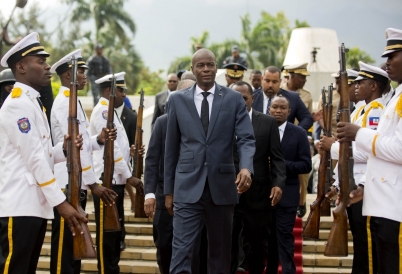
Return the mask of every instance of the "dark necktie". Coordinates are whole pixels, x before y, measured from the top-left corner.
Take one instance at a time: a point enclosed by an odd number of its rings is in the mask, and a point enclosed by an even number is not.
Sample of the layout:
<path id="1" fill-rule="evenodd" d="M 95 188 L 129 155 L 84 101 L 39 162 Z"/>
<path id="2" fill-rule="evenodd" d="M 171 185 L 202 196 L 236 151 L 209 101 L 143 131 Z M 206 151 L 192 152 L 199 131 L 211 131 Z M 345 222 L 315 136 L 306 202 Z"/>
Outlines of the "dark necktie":
<path id="1" fill-rule="evenodd" d="M 272 98 L 268 98 L 268 101 L 266 110 L 266 114 L 269 115 L 270 115 L 269 109 L 270 107 Z"/>
<path id="2" fill-rule="evenodd" d="M 207 98 L 209 94 L 210 96 L 210 92 L 202 92 L 202 94 L 204 97 L 201 107 L 201 121 L 206 135 L 207 135 L 209 123 L 209 104 Z"/>
<path id="3" fill-rule="evenodd" d="M 365 112 L 364 107 L 362 111 L 361 110 L 361 115 L 364 115 Z"/>
<path id="4" fill-rule="evenodd" d="M 44 108 L 42 103 L 39 97 L 37 97 L 37 100 L 39 104 L 42 111 L 43 112 L 44 112 Z"/>
<path id="5" fill-rule="evenodd" d="M 84 110 L 80 101 L 79 99 L 78 101 L 79 103 L 82 111 L 84 115 L 85 119 L 86 118 L 86 114 Z"/>

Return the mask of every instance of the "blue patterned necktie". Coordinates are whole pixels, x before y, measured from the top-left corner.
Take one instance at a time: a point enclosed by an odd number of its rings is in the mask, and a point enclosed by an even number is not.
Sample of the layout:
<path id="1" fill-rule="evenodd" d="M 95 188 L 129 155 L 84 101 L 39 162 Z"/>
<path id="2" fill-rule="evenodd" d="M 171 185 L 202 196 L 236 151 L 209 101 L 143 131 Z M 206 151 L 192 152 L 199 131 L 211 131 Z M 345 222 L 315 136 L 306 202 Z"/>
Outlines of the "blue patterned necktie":
<path id="1" fill-rule="evenodd" d="M 271 103 L 272 98 L 268 98 L 268 101 L 266 110 L 266 114 L 269 115 L 270 115 L 269 110 Z"/>

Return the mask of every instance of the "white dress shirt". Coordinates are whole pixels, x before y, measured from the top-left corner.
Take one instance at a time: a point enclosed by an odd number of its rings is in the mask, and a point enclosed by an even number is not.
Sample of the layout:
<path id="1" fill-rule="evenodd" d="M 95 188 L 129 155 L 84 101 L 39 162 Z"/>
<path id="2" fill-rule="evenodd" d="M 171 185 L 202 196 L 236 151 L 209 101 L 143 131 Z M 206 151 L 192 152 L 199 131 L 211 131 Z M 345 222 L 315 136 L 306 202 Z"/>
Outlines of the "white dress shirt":
<path id="1" fill-rule="evenodd" d="M 122 114 L 122 112 L 125 106 L 124 102 L 120 107 L 115 108 L 115 110 L 117 114 L 118 117 L 120 118 Z"/>
<path id="2" fill-rule="evenodd" d="M 252 121 L 252 107 L 248 113 L 250 117 L 250 121 Z"/>
<path id="3" fill-rule="evenodd" d="M 198 113 L 201 118 L 201 108 L 204 97 L 201 92 L 205 92 L 197 85 L 196 86 L 194 97 L 194 102 Z M 214 96 L 215 88 L 215 83 L 214 85 L 211 89 L 207 91 L 211 93 L 207 98 L 207 100 L 209 104 L 209 117 L 210 119 L 212 109 L 212 105 Z"/>
<path id="4" fill-rule="evenodd" d="M 282 140 L 286 126 L 287 122 L 286 120 L 283 124 L 278 127 L 279 132 L 280 136 L 280 141 L 282 141 Z"/>

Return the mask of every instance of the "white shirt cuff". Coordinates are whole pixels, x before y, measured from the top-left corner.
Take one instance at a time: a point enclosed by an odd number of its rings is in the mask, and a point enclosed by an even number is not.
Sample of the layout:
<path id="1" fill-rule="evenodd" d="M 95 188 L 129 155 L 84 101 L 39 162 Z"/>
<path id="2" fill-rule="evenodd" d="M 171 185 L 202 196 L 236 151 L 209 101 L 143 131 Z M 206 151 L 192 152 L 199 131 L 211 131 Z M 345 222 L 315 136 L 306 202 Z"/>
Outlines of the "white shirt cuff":
<path id="1" fill-rule="evenodd" d="M 153 193 L 149 193 L 147 194 L 146 194 L 144 199 L 146 200 L 151 198 L 154 199 L 155 199 L 155 194 Z"/>

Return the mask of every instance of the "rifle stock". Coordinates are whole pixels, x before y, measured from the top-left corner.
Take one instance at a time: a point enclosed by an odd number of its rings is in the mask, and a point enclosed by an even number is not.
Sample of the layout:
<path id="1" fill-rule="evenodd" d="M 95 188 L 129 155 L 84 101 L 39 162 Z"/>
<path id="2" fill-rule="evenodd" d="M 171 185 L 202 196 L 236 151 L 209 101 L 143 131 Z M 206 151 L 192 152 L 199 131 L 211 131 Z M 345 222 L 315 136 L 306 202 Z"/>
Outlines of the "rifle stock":
<path id="1" fill-rule="evenodd" d="M 104 152 L 104 172 L 102 176 L 103 186 L 110 189 L 112 188 L 112 184 L 114 171 L 114 140 L 110 139 L 107 137 L 105 141 Z M 116 203 L 111 206 L 104 204 L 104 214 L 103 218 L 104 224 L 104 231 L 106 232 L 121 231 L 121 227 L 118 213 Z M 106 128 L 109 129 L 114 129 L 114 103 L 116 95 L 115 93 L 116 79 L 113 74 L 112 79 L 111 93 L 109 97 L 108 114 Z M 102 199 L 100 202 L 103 203 Z"/>
<path id="2" fill-rule="evenodd" d="M 320 163 L 318 173 L 317 196 L 315 200 L 310 206 L 310 212 L 306 222 L 303 228 L 302 237 L 305 238 L 319 239 L 320 218 L 322 214 L 322 210 L 323 210 L 322 206 L 325 202 L 325 184 L 327 168 L 326 164 L 328 163 L 328 158 L 327 160 L 328 154 L 324 150 L 320 150 Z M 322 91 L 323 114 L 324 122 L 327 114 L 325 110 L 327 107 L 326 97 L 325 92 L 325 88 L 323 88 Z"/>
<path id="3" fill-rule="evenodd" d="M 75 142 L 79 133 L 79 129 L 77 115 L 77 85 L 76 81 L 77 69 L 77 60 L 73 57 L 71 61 L 72 69 L 72 81 L 70 84 L 69 111 L 68 120 L 68 133 L 70 137 L 68 144 L 67 166 L 68 174 L 68 191 L 67 198 L 72 207 L 82 216 L 87 217 L 87 215 L 81 206 L 80 200 L 82 177 L 82 169 L 80 159 L 80 149 L 73 145 Z M 96 258 L 95 246 L 88 228 L 87 224 L 81 221 L 78 221 L 84 233 L 82 234 L 75 228 L 75 235 L 73 238 L 73 256 L 75 260 Z"/>
<path id="4" fill-rule="evenodd" d="M 134 157 L 133 174 L 134 177 L 141 179 L 143 172 L 143 158 L 139 154 L 139 150 L 141 149 L 143 142 L 143 131 L 142 126 L 143 120 L 144 98 L 144 92 L 141 88 L 140 95 L 140 103 L 137 115 L 137 125 L 135 138 L 134 143 L 136 150 Z M 135 203 L 135 215 L 134 213 L 135 218 L 147 218 L 144 209 L 144 196 L 137 191 L 136 190 Z"/>
<path id="5" fill-rule="evenodd" d="M 341 142 L 339 150 L 339 160 L 338 164 L 340 188 L 340 201 L 339 206 L 334 209 L 333 212 L 334 220 L 330 232 L 327 244 L 324 253 L 325 256 L 348 256 L 348 243 L 347 232 L 348 230 L 346 208 L 349 201 L 349 188 L 350 184 L 354 185 L 353 170 L 353 159 L 352 142 Z M 345 58 L 346 50 L 343 43 L 339 49 L 340 57 L 340 107 L 341 105 L 340 114 L 340 122 L 350 122 L 350 114 L 348 90 L 348 85 Z"/>

